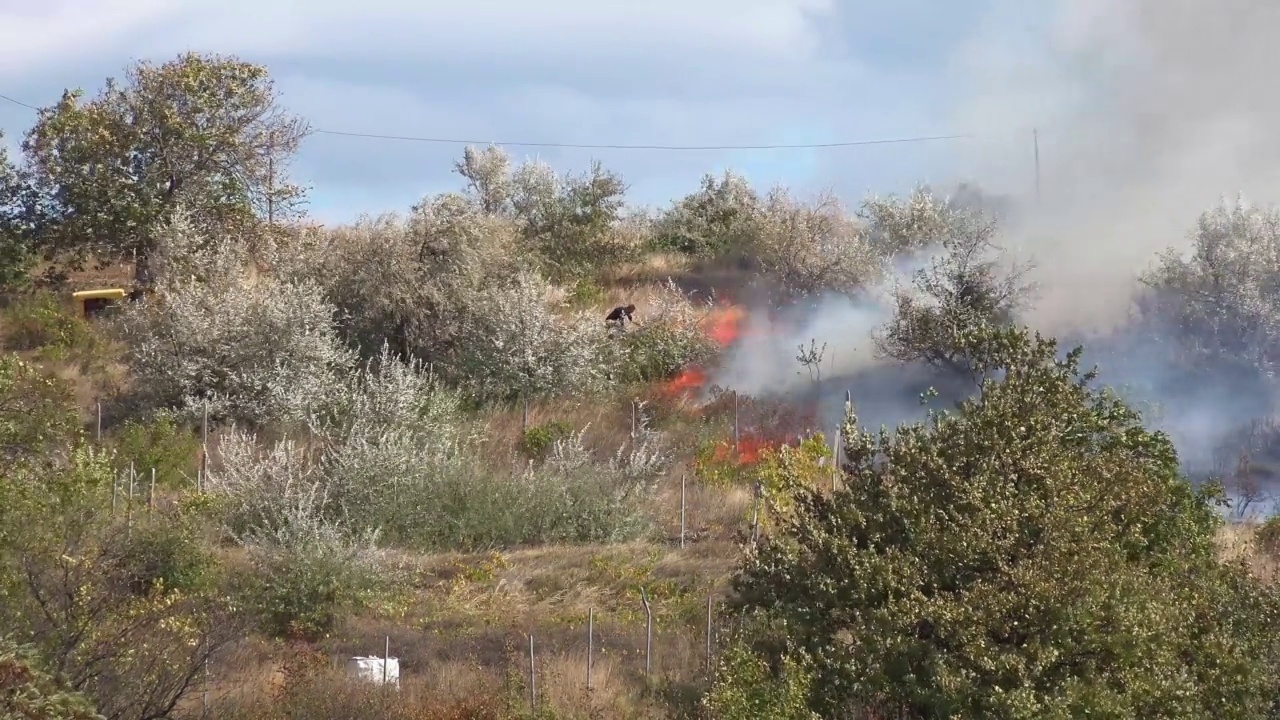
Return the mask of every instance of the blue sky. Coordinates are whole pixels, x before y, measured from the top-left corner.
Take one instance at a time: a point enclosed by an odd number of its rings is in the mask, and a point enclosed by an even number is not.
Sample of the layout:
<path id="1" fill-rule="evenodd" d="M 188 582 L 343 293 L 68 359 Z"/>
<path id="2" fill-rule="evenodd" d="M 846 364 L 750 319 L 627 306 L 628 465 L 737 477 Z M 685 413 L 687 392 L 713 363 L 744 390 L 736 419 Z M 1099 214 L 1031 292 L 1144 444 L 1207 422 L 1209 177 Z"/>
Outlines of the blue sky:
<path id="1" fill-rule="evenodd" d="M 517 160 L 535 154 L 562 171 L 584 169 L 593 158 L 624 174 L 636 202 L 662 204 L 694 188 L 701 173 L 734 168 L 762 188 L 780 181 L 802 192 L 831 187 L 853 202 L 868 191 L 900 192 L 918 181 L 948 182 L 992 171 L 974 159 L 991 161 L 1023 183 L 1030 173 L 1028 106 L 997 114 L 995 124 L 974 97 L 1000 97 L 1007 87 L 990 85 L 990 69 L 1029 62 L 1024 52 L 1045 47 L 1050 5 L 989 0 L 668 0 L 591 0 L 343 1 L 253 0 L 55 0 L 42 5 L 24 0 L 0 0 L 0 93 L 38 105 L 50 103 L 68 86 L 94 90 L 136 58 L 163 60 L 187 49 L 233 53 L 271 68 L 284 104 L 320 129 L 380 134 L 490 140 L 600 144 L 728 145 L 822 143 L 982 131 L 984 140 L 824 149 L 683 152 L 507 148 Z M 405 210 L 424 195 L 457 187 L 450 169 L 462 146 L 318 135 L 309 138 L 291 172 L 312 188 L 312 213 L 327 221 L 347 220 L 362 212 Z M 33 119 L 30 110 L 0 102 L 0 127 L 14 144 Z"/>

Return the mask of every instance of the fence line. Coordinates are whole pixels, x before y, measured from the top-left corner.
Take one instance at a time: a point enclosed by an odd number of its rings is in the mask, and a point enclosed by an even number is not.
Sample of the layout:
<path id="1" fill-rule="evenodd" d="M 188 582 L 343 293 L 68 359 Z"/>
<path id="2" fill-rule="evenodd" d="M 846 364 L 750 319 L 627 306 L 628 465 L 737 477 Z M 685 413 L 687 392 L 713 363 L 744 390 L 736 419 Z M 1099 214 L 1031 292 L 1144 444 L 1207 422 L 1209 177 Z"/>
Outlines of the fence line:
<path id="1" fill-rule="evenodd" d="M 528 682 L 528 700 L 531 710 L 536 713 L 540 697 L 544 702 L 548 695 L 544 687 L 540 690 L 540 682 L 546 679 L 538 670 L 539 655 L 534 632 L 527 632 L 523 636 L 527 643 L 526 665 L 525 676 Z M 644 588 L 640 588 L 641 605 L 645 612 L 645 635 L 644 640 L 643 677 L 652 678 L 655 656 L 653 640 L 655 626 L 654 603 Z M 716 637 L 715 594 L 707 595 L 704 635 L 704 656 L 698 665 L 706 677 L 710 677 L 714 669 L 714 650 Z M 587 614 L 585 673 L 585 687 L 588 693 L 597 690 L 595 671 L 597 645 L 596 607 L 589 607 Z M 382 686 L 389 686 L 388 669 L 392 655 L 391 638 L 386 634 L 382 650 L 383 670 L 381 681 Z M 206 659 L 201 686 L 202 710 L 207 713 L 211 676 Z M 430 667 L 418 668 L 418 675 L 429 675 Z M 559 651 L 564 652 L 566 648 L 560 647 Z M 335 664 L 340 660 L 335 657 Z"/>

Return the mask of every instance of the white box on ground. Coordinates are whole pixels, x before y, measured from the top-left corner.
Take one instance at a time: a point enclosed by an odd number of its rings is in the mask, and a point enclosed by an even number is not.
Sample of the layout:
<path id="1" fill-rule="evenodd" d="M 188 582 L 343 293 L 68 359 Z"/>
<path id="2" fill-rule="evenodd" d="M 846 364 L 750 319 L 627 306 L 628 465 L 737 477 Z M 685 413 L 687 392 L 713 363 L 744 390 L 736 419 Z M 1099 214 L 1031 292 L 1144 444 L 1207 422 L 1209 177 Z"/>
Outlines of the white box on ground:
<path id="1" fill-rule="evenodd" d="M 398 658 L 382 658 L 374 656 L 358 656 L 349 658 L 346 665 L 347 675 L 379 685 L 385 682 L 398 688 L 400 671 Z"/>

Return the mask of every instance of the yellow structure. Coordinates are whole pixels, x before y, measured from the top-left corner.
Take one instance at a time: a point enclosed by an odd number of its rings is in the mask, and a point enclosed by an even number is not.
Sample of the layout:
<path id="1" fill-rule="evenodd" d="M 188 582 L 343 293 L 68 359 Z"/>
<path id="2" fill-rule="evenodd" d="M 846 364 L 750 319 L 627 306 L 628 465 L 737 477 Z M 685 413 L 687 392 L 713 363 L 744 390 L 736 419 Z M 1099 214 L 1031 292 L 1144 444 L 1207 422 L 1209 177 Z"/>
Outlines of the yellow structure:
<path id="1" fill-rule="evenodd" d="M 72 297 L 79 304 L 82 315 L 86 318 L 90 318 L 127 296 L 127 292 L 119 288 L 110 288 L 75 292 Z"/>

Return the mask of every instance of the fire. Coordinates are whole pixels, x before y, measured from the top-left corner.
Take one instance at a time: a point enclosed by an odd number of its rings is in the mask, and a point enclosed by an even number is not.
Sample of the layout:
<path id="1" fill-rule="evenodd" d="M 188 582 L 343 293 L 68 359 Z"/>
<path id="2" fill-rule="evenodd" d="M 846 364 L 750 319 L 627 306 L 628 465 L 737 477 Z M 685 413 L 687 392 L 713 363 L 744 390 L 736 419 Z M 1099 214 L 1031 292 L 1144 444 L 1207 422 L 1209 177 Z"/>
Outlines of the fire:
<path id="1" fill-rule="evenodd" d="M 746 311 L 737 305 L 721 305 L 711 311 L 701 324 L 703 332 L 719 347 L 726 348 L 741 336 L 743 322 L 746 317 Z M 706 387 L 709 377 L 703 368 L 692 366 L 685 369 L 664 386 L 664 394 L 670 397 L 689 397 Z"/>
<path id="2" fill-rule="evenodd" d="M 726 305 L 713 310 L 704 321 L 704 330 L 710 339 L 723 348 L 731 344 L 741 336 L 742 326 L 746 313 L 744 309 L 735 305 Z"/>
<path id="3" fill-rule="evenodd" d="M 674 396 L 691 394 L 701 389 L 706 385 L 707 377 L 704 371 L 696 367 L 689 367 L 684 370 L 676 377 L 666 384 L 665 390 L 668 395 Z"/>
<path id="4" fill-rule="evenodd" d="M 739 465 L 752 465 L 759 461 L 762 452 L 769 449 L 773 449 L 777 444 L 753 435 L 747 435 L 738 439 L 736 450 L 731 442 L 724 442 L 716 448 L 713 459 L 718 462 L 732 461 Z"/>

